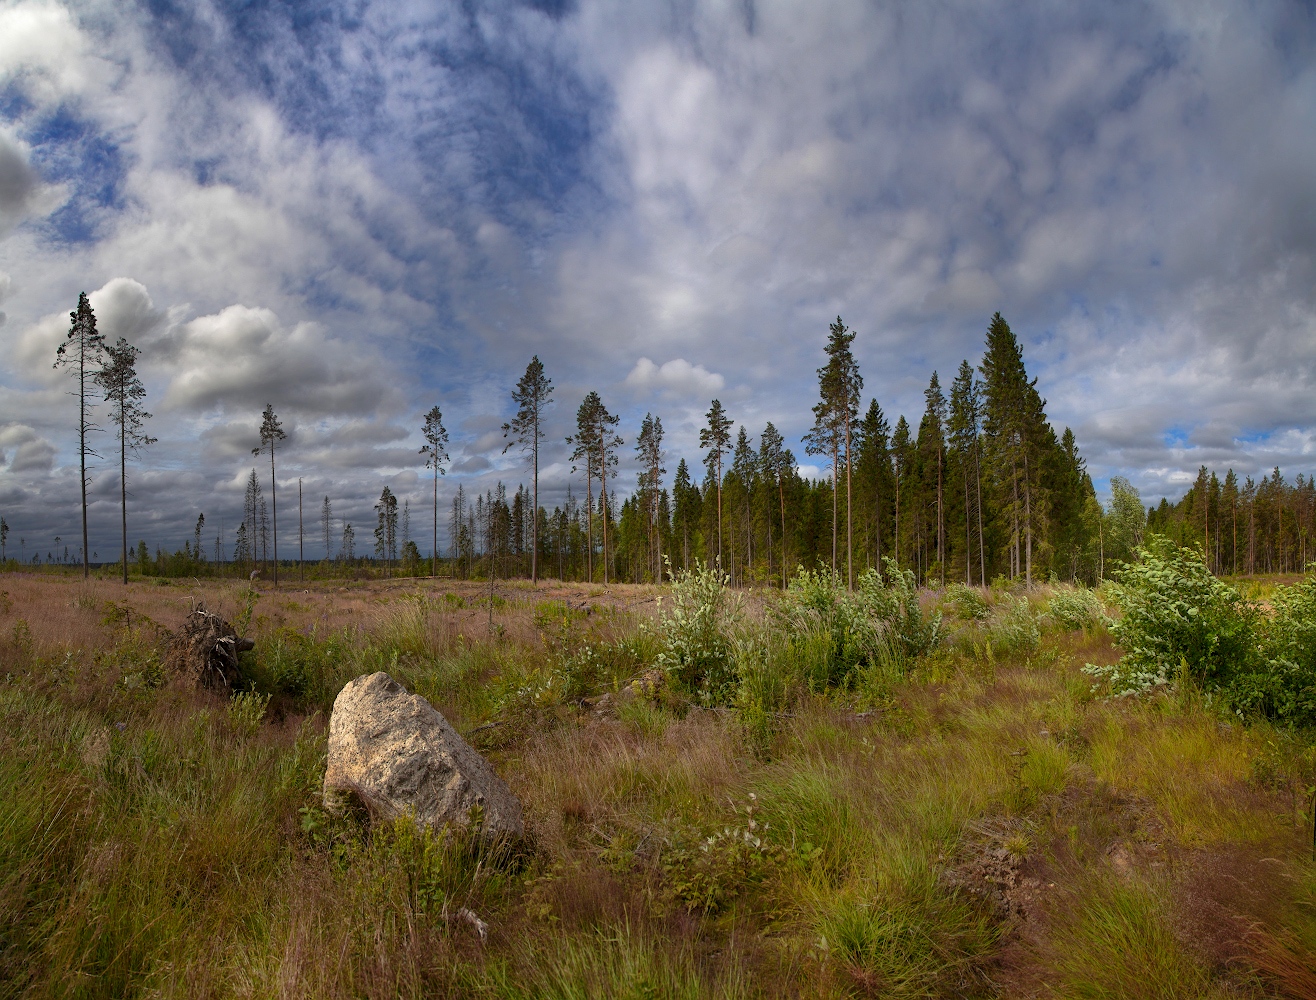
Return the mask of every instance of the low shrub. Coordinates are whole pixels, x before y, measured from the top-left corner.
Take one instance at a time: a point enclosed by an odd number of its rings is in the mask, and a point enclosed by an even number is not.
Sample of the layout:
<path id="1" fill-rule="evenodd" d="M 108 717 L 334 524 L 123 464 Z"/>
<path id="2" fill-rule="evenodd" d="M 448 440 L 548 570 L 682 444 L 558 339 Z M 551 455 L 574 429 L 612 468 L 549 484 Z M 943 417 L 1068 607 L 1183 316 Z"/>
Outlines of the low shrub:
<path id="1" fill-rule="evenodd" d="M 1239 676 L 1254 676 L 1259 666 L 1260 617 L 1255 606 L 1210 572 L 1200 551 L 1181 547 L 1156 535 L 1139 552 L 1140 560 L 1118 570 L 1111 592 L 1123 615 L 1110 628 L 1122 655 L 1118 663 L 1103 667 L 1089 664 L 1084 670 L 1109 682 L 1112 694 L 1135 694 L 1170 682 L 1181 669 L 1197 684 L 1207 690 L 1228 690 Z"/>
<path id="2" fill-rule="evenodd" d="M 706 705 L 725 704 L 734 692 L 736 680 L 732 636 L 740 615 L 739 599 L 728 590 L 729 576 L 696 561 L 695 569 L 673 571 L 671 609 L 666 611 L 660 601 L 657 629 L 660 650 L 655 661 L 678 685 Z"/>
<path id="3" fill-rule="evenodd" d="M 1081 631 L 1100 623 L 1104 618 L 1104 607 L 1099 597 L 1091 590 L 1080 587 L 1073 588 L 1059 588 L 1054 591 L 1047 604 L 1046 612 L 1049 618 L 1059 627 L 1068 631 Z"/>
<path id="4" fill-rule="evenodd" d="M 943 605 L 951 608 L 957 618 L 965 622 L 981 622 L 990 617 L 991 607 L 980 589 L 957 583 L 950 585 L 944 590 Z"/>
<path id="5" fill-rule="evenodd" d="M 1004 593 L 997 605 L 994 617 L 988 629 L 988 640 L 996 653 L 1030 657 L 1038 650 L 1041 638 L 1040 616 L 1033 608 L 1027 596 Z"/>

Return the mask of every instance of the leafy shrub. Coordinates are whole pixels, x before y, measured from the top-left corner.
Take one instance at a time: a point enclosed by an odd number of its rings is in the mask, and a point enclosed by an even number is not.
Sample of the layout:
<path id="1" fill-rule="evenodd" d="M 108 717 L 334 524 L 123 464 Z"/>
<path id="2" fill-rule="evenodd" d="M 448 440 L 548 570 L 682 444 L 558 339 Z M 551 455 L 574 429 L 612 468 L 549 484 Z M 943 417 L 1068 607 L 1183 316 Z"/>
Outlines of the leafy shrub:
<path id="1" fill-rule="evenodd" d="M 995 616 L 988 630 L 989 641 L 996 651 L 1013 655 L 1027 657 L 1036 652 L 1040 644 L 1041 634 L 1039 615 L 1033 610 L 1029 599 L 1025 596 L 1006 593 L 1002 595 L 997 607 Z"/>
<path id="2" fill-rule="evenodd" d="M 943 603 L 952 607 L 956 617 L 965 622 L 980 622 L 990 617 L 991 607 L 979 589 L 956 583 L 947 587 L 944 594 Z"/>
<path id="3" fill-rule="evenodd" d="M 944 636 L 943 621 L 939 610 L 925 616 L 919 601 L 914 575 L 911 571 L 901 569 L 894 559 L 885 556 L 886 579 L 870 568 L 859 579 L 859 593 L 869 613 L 882 623 L 887 645 L 898 655 L 910 659 L 926 655 L 942 643 Z"/>
<path id="4" fill-rule="evenodd" d="M 661 650 L 656 659 L 657 665 L 668 673 L 676 684 L 697 697 L 706 705 L 726 703 L 733 691 L 736 679 L 731 635 L 739 616 L 739 602 L 728 590 L 729 576 L 696 561 L 695 570 L 673 572 L 671 610 L 666 612 L 660 602 L 657 630 Z"/>
<path id="5" fill-rule="evenodd" d="M 1308 576 L 1302 583 L 1291 587 L 1277 587 L 1272 599 L 1273 616 L 1268 625 L 1264 650 L 1264 666 L 1239 671 L 1232 684 L 1232 702 L 1240 709 L 1253 711 L 1294 723 L 1309 725 L 1316 721 L 1316 577 Z"/>
<path id="6" fill-rule="evenodd" d="M 1069 631 L 1083 630 L 1100 622 L 1104 616 L 1104 608 L 1100 599 L 1093 591 L 1080 587 L 1072 588 L 1058 589 L 1052 594 L 1047 606 L 1047 615 L 1060 627 Z"/>
<path id="7" fill-rule="evenodd" d="M 1208 690 L 1229 689 L 1238 677 L 1257 674 L 1260 625 L 1258 611 L 1234 589 L 1212 575 L 1200 551 L 1181 547 L 1157 535 L 1140 551 L 1140 561 L 1120 568 L 1112 594 L 1123 614 L 1110 628 L 1123 653 L 1118 663 L 1105 667 L 1089 665 L 1084 670 L 1109 681 L 1113 694 L 1139 693 L 1168 682 L 1183 666 L 1192 680 Z"/>
<path id="8" fill-rule="evenodd" d="M 776 629 L 788 636 L 800 665 L 799 674 L 813 691 L 850 686 L 861 676 L 867 676 L 877 666 L 885 673 L 903 674 L 914 658 L 927 654 L 943 640 L 941 613 L 923 614 L 912 574 L 887 558 L 885 578 L 873 568 L 861 574 L 854 592 L 848 592 L 835 576 L 801 570 L 791 583 L 785 599 L 773 610 L 771 620 Z"/>
<path id="9" fill-rule="evenodd" d="M 249 738 L 258 732 L 270 699 L 270 695 L 249 691 L 234 694 L 228 703 L 228 718 L 230 726 L 236 734 Z"/>

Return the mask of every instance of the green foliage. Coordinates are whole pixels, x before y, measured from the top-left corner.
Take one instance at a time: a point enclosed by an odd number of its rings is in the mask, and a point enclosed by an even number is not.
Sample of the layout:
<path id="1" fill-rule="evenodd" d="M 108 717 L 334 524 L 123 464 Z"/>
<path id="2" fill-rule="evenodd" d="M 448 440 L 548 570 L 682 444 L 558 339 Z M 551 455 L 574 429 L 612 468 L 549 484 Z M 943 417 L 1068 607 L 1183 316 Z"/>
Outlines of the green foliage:
<path id="1" fill-rule="evenodd" d="M 235 693 L 230 699 L 227 708 L 228 721 L 231 728 L 236 734 L 245 738 L 250 738 L 258 732 L 270 699 L 270 695 L 251 691 Z"/>
<path id="2" fill-rule="evenodd" d="M 965 622 L 980 622 L 990 617 L 991 607 L 979 588 L 969 587 L 963 584 L 956 583 L 948 586 L 943 593 L 943 604 L 949 606 L 954 612 L 956 617 Z"/>
<path id="3" fill-rule="evenodd" d="M 988 630 L 988 638 L 995 653 L 1020 656 L 1026 658 L 1032 656 L 1039 647 L 1041 638 L 1040 617 L 1033 609 L 1027 596 L 1004 593 L 998 603 Z"/>
<path id="4" fill-rule="evenodd" d="M 1072 631 L 1085 630 L 1103 621 L 1104 617 L 1104 607 L 1100 599 L 1093 591 L 1080 586 L 1072 588 L 1057 588 L 1052 594 L 1047 604 L 1046 614 L 1061 628 Z"/>
<path id="5" fill-rule="evenodd" d="M 1237 677 L 1256 673 L 1261 623 L 1257 609 L 1209 571 L 1199 550 L 1182 548 L 1156 535 L 1139 552 L 1140 560 L 1121 568 L 1111 592 L 1123 615 L 1110 628 L 1123 653 L 1119 662 L 1108 667 L 1087 666 L 1086 671 L 1109 681 L 1113 694 L 1138 693 L 1170 682 L 1183 665 L 1191 681 L 1208 690 L 1228 689 Z"/>
<path id="6" fill-rule="evenodd" d="M 656 664 L 667 672 L 675 684 L 707 705 L 725 704 L 732 695 L 736 681 L 732 635 L 740 615 L 739 600 L 728 589 L 729 576 L 696 561 L 695 569 L 672 571 L 672 598 L 670 612 L 660 604 L 657 631 L 661 650 L 656 659 Z"/>
<path id="7" fill-rule="evenodd" d="M 1316 576 L 1309 575 L 1300 583 L 1291 587 L 1277 587 L 1272 599 L 1273 614 L 1266 630 L 1263 665 L 1249 671 L 1240 671 L 1233 685 L 1232 700 L 1238 707 L 1297 724 L 1308 725 L 1316 724 Z"/>

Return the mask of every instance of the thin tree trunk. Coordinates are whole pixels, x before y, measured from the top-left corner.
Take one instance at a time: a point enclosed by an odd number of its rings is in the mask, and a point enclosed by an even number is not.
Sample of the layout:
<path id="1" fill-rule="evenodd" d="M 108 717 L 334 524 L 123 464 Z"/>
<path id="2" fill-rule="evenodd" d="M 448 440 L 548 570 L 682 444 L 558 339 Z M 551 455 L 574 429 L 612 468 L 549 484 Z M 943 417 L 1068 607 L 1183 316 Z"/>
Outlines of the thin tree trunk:
<path id="1" fill-rule="evenodd" d="M 834 442 L 832 455 L 833 459 L 832 467 L 833 471 L 833 509 L 832 532 L 832 551 L 831 568 L 833 580 L 837 574 L 838 540 L 838 496 L 839 490 L 838 477 L 839 449 Z"/>
<path id="2" fill-rule="evenodd" d="M 975 433 L 974 449 L 975 465 L 975 476 L 977 496 L 977 514 L 980 555 L 980 581 L 982 586 L 986 588 L 985 567 L 985 544 L 982 519 L 983 509 L 981 487 L 980 454 L 979 442 Z"/>
<path id="3" fill-rule="evenodd" d="M 534 436 L 533 445 L 533 498 L 532 521 L 532 544 L 531 567 L 532 584 L 537 584 L 538 527 L 538 449 L 539 433 L 538 404 L 536 404 L 533 432 Z"/>
<path id="4" fill-rule="evenodd" d="M 85 358 L 86 354 L 85 343 L 80 343 L 79 363 L 80 433 L 80 468 L 83 575 L 85 580 L 89 579 L 89 544 L 86 487 L 87 483 L 86 470 L 86 435 L 87 429 L 85 379 Z M 85 331 L 80 335 L 85 341 Z"/>
<path id="5" fill-rule="evenodd" d="M 303 522 L 303 498 L 302 477 L 299 478 L 299 582 L 304 582 L 304 545 Z"/>
<path id="6" fill-rule="evenodd" d="M 121 421 L 121 510 L 122 532 L 122 552 L 123 582 L 126 587 L 128 583 L 128 565 L 126 519 L 126 427 Z"/>
<path id="7" fill-rule="evenodd" d="M 846 439 L 845 443 L 847 472 L 847 563 L 848 589 L 853 590 L 853 578 L 852 545 L 853 539 L 852 510 L 851 431 L 850 419 L 847 412 L 846 425 Z"/>
<path id="8" fill-rule="evenodd" d="M 277 485 L 275 475 L 275 446 L 274 441 L 271 437 L 270 445 L 271 449 L 272 502 L 273 526 L 273 546 L 274 554 L 273 567 L 273 584 L 277 589 L 278 583 L 278 561 L 277 538 Z"/>
<path id="9" fill-rule="evenodd" d="M 784 477 L 779 469 L 778 475 L 779 483 L 779 495 L 783 528 L 782 541 L 782 568 L 783 590 L 788 588 L 788 559 L 786 517 L 786 509 L 784 499 Z"/>
<path id="10" fill-rule="evenodd" d="M 1032 585 L 1031 569 L 1032 565 L 1032 532 L 1031 509 L 1031 478 L 1029 473 L 1028 456 L 1027 451 L 1024 451 L 1024 464 L 1025 538 L 1026 566 L 1025 571 L 1026 587 L 1031 589 Z"/>

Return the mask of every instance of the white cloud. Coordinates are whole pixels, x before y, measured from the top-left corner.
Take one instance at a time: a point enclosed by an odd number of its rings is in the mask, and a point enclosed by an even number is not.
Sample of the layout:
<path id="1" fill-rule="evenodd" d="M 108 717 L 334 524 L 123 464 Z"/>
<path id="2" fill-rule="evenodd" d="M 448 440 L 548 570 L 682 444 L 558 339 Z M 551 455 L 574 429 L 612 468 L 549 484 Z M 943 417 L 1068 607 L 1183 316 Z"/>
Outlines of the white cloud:
<path id="1" fill-rule="evenodd" d="M 720 374 L 708 371 L 703 365 L 694 365 L 682 358 L 676 358 L 659 366 L 646 357 L 641 357 L 626 377 L 623 384 L 637 390 L 662 390 L 675 395 L 692 396 L 701 396 L 720 391 L 725 386 L 725 378 Z"/>

